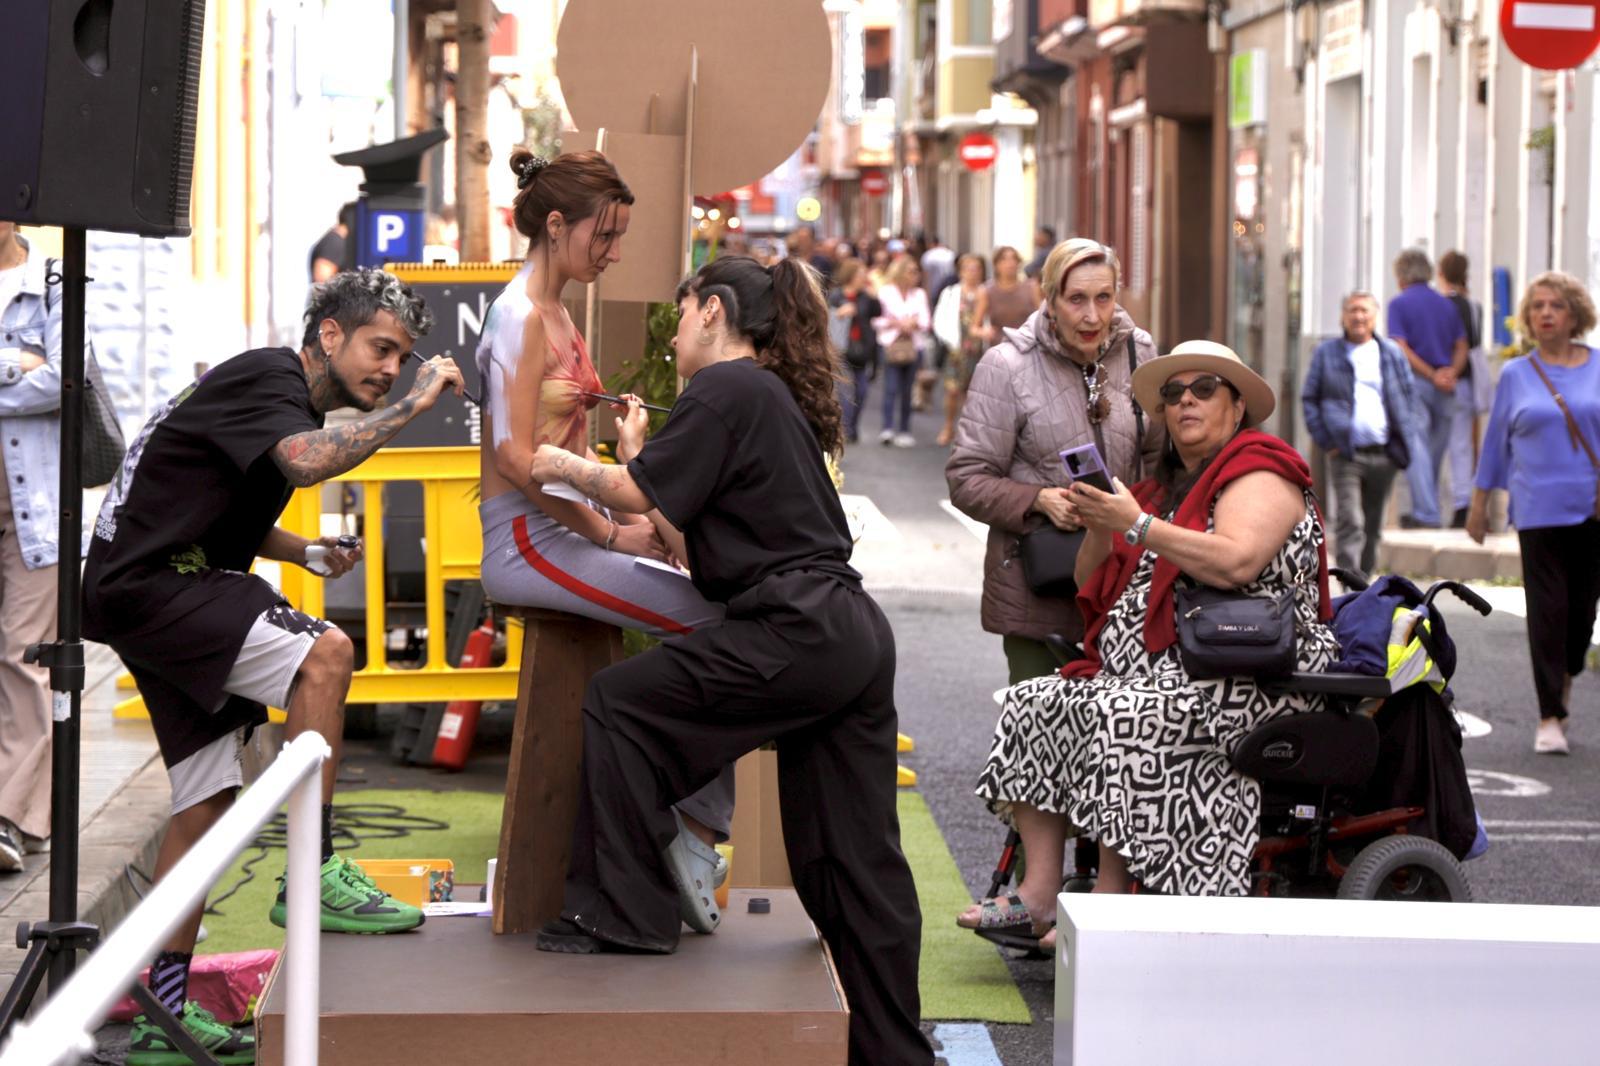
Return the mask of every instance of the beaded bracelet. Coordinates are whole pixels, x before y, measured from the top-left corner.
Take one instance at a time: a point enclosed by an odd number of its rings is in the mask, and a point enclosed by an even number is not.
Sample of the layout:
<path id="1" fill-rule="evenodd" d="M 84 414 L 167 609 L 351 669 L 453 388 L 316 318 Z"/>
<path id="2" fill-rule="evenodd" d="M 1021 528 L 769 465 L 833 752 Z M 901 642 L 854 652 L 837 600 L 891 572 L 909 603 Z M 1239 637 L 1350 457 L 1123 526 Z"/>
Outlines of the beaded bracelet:
<path id="1" fill-rule="evenodd" d="M 1124 533 L 1123 538 L 1126 543 L 1132 546 L 1136 546 L 1144 542 L 1155 516 L 1147 512 L 1142 514 Z"/>

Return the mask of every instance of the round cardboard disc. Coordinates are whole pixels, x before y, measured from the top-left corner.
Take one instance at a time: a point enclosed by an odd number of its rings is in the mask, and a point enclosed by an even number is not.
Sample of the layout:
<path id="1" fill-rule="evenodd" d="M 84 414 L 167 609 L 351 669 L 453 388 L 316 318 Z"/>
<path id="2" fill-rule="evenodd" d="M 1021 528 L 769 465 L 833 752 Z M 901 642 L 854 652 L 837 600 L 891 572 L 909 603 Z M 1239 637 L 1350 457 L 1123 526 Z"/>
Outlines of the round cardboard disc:
<path id="1" fill-rule="evenodd" d="M 693 136 L 692 192 L 702 195 L 722 193 L 757 180 L 787 159 L 812 130 L 827 96 L 832 52 L 827 19 L 818 0 L 570 0 L 560 24 L 556 65 L 567 107 L 578 129 L 683 135 L 692 44 L 698 50 L 697 113 Z"/>

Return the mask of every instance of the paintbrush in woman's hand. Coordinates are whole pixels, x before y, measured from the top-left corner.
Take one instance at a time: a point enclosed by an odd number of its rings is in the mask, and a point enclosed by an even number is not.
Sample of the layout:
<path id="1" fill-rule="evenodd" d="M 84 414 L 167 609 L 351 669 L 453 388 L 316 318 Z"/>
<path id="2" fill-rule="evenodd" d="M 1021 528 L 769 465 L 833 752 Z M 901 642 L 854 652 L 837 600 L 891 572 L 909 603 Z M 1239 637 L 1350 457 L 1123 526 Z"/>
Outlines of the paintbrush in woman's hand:
<path id="1" fill-rule="evenodd" d="M 625 398 L 599 392 L 580 390 L 582 395 L 595 398 L 613 404 L 621 406 L 627 406 L 628 402 Z M 671 408 L 645 402 L 641 400 L 639 405 L 648 410 L 664 413 L 670 413 Z"/>

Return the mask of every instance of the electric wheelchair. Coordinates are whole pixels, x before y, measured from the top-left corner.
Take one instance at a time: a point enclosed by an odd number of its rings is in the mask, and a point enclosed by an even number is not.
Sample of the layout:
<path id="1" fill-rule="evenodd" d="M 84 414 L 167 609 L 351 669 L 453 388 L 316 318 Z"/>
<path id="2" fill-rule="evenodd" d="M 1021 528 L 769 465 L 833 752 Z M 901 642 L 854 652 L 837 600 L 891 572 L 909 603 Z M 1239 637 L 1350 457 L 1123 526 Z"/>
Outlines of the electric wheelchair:
<path id="1" fill-rule="evenodd" d="M 1252 895 L 1470 902 L 1473 894 L 1457 853 L 1435 838 L 1437 825 L 1424 803 L 1394 801 L 1391 777 L 1402 761 L 1450 760 L 1464 795 L 1465 768 L 1460 763 L 1460 730 L 1449 707 L 1453 699 L 1448 687 L 1455 655 L 1434 600 L 1447 590 L 1486 617 L 1492 608 L 1481 596 L 1459 582 L 1443 581 L 1430 586 L 1400 643 L 1415 638 L 1436 665 L 1432 684 L 1357 673 L 1300 673 L 1261 682 L 1272 691 L 1323 694 L 1326 710 L 1278 717 L 1257 727 L 1231 754 L 1233 768 L 1260 781 L 1262 788 L 1260 831 L 1250 872 Z M 1098 851 L 1094 841 L 1079 837 L 1063 891 L 1086 892 L 1094 886 Z M 1008 835 L 987 895 L 997 897 L 1017 872 L 1020 839 L 1014 829 Z M 1446 741 L 1426 751 L 1404 750 L 1416 744 L 1395 724 L 1402 715 Z M 1037 954 L 1037 942 L 988 929 L 976 932 L 1004 946 Z M 1359 575 L 1336 569 L 1331 572 L 1350 590 L 1366 590 L 1368 582 Z M 1048 642 L 1064 664 L 1082 654 L 1076 647 L 1054 638 Z"/>

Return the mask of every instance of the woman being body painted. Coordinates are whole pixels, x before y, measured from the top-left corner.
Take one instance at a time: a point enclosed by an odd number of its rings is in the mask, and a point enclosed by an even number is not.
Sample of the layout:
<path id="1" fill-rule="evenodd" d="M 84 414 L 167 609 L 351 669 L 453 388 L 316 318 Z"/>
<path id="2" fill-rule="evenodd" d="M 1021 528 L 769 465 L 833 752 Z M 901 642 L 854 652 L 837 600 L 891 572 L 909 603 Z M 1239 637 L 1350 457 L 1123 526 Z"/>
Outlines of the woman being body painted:
<path id="1" fill-rule="evenodd" d="M 634 196 L 610 162 L 597 151 L 580 152 L 546 161 L 519 147 L 510 157 L 520 190 L 514 204 L 515 224 L 530 243 L 525 264 L 492 304 L 475 359 L 483 386 L 480 517 L 483 529 L 482 584 L 495 603 L 557 610 L 668 638 L 722 623 L 723 606 L 706 601 L 684 577 L 638 561 L 683 557 L 681 536 L 662 517 L 615 514 L 563 486 L 544 490 L 527 475 L 535 450 L 544 443 L 587 456 L 587 415 L 597 401 L 584 395 L 602 388 L 585 343 L 559 299 L 567 282 L 589 283 L 619 258 Z M 712 841 L 728 838 L 733 802 L 732 765 L 714 781 L 677 805 L 681 832 L 672 849 L 684 920 L 700 932 L 712 932 L 720 918 L 710 891 L 720 872 Z"/>

